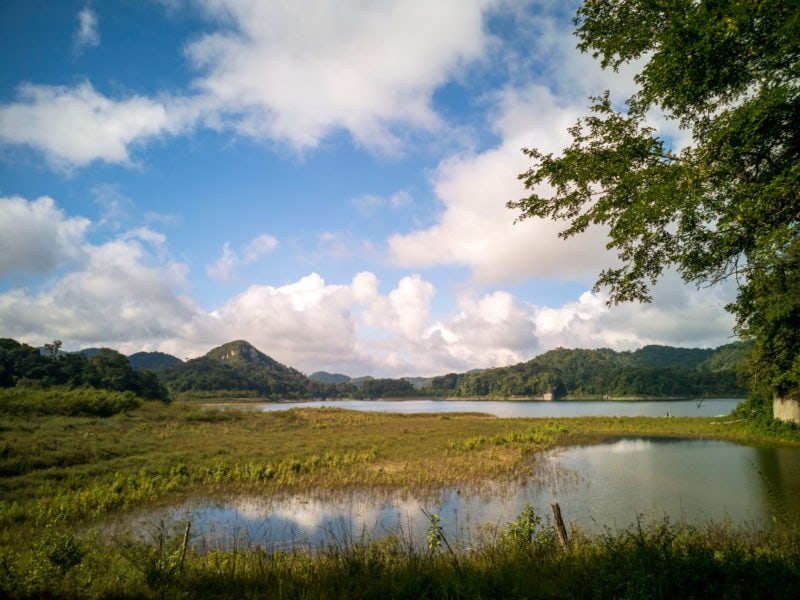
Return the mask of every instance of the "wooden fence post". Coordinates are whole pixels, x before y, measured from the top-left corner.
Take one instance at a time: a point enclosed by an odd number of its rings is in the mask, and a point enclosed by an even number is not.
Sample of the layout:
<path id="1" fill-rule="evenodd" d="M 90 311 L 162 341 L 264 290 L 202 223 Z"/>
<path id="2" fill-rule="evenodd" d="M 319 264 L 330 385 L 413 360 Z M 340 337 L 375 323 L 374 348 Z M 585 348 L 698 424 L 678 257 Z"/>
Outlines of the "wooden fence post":
<path id="1" fill-rule="evenodd" d="M 182 572 L 186 553 L 190 530 L 190 523 L 191 522 L 187 521 L 181 549 L 179 568 Z"/>
<path id="2" fill-rule="evenodd" d="M 557 530 L 562 546 L 566 549 L 569 545 L 568 537 L 562 516 L 560 507 L 558 503 L 553 503 L 551 507 L 554 517 Z"/>

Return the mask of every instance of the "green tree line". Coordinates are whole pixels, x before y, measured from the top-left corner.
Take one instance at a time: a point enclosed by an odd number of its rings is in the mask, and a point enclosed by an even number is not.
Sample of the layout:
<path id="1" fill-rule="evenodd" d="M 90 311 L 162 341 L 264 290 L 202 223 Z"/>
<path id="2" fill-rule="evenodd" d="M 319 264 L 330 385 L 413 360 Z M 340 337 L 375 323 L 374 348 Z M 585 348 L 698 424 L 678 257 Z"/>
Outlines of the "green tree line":
<path id="1" fill-rule="evenodd" d="M 218 349 L 203 357 L 153 370 L 132 368 L 126 356 L 112 349 L 101 349 L 91 358 L 81 353 L 58 353 L 56 346 L 47 355 L 32 347 L 10 339 L 0 339 L 0 387 L 18 387 L 26 389 L 85 388 L 132 393 L 146 400 L 165 400 L 169 397 L 249 396 L 269 400 L 292 399 L 366 399 L 420 397 L 460 398 L 469 397 L 487 398 L 538 397 L 551 394 L 555 397 L 624 397 L 628 396 L 673 397 L 745 396 L 745 391 L 736 378 L 753 344 L 739 342 L 716 349 L 685 349 L 660 346 L 649 346 L 633 352 L 618 352 L 608 349 L 555 349 L 523 363 L 506 367 L 448 374 L 432 378 L 429 383 L 416 386 L 406 378 L 370 378 L 332 383 L 310 379 L 297 370 L 280 364 L 250 347 L 256 358 L 251 360 L 240 357 L 224 359 Z"/>
<path id="2" fill-rule="evenodd" d="M 167 390 L 154 371 L 133 369 L 126 356 L 114 350 L 106 348 L 101 349 L 93 356 L 89 357 L 81 353 L 59 353 L 60 342 L 46 345 L 51 355 L 45 355 L 38 349 L 9 338 L 0 338 L 0 388 L 18 387 L 40 389 L 47 389 L 55 387 L 76 388 L 90 388 L 115 392 L 130 392 L 146 400 L 168 400 Z"/>
<path id="3" fill-rule="evenodd" d="M 442 397 L 509 397 L 516 396 L 535 397 L 551 394 L 555 397 L 613 397 L 650 396 L 654 397 L 743 396 L 746 392 L 737 375 L 739 366 L 744 362 L 751 345 L 745 342 L 737 342 L 715 350 L 681 349 L 659 346 L 649 346 L 634 352 L 618 352 L 608 349 L 587 350 L 583 349 L 555 349 L 524 363 L 506 367 L 435 377 L 428 388 L 421 390 L 427 395 Z"/>

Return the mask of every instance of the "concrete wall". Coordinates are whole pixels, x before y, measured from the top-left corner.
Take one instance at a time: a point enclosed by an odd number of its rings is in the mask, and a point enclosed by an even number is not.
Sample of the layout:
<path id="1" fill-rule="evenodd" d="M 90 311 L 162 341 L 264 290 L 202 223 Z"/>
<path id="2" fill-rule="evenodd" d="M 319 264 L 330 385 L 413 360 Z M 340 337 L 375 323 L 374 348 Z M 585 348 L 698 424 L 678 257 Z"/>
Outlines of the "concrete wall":
<path id="1" fill-rule="evenodd" d="M 773 417 L 780 420 L 800 423 L 800 399 L 782 398 L 775 397 L 773 400 Z"/>

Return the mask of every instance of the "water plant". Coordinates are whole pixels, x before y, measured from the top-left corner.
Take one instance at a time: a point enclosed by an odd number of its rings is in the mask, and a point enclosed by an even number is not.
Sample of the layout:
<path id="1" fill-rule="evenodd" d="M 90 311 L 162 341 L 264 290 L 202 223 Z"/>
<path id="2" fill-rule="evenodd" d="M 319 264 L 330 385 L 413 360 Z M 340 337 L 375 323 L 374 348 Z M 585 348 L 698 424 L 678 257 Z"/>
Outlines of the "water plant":
<path id="1" fill-rule="evenodd" d="M 279 597 L 373 597 L 632 596 L 645 590 L 658 595 L 744 595 L 745 583 L 777 596 L 779 590 L 797 591 L 800 553 L 792 523 L 780 522 L 785 531 L 747 532 L 671 525 L 591 537 L 573 533 L 569 548 L 562 548 L 549 521 L 529 508 L 484 539 L 464 545 L 447 538 L 430 510 L 431 546 L 419 548 L 402 532 L 376 541 L 354 536 L 317 552 L 265 550 L 240 539 L 234 548 L 206 548 L 199 552 L 184 544 L 185 523 L 165 525 L 160 535 L 133 543 L 109 538 L 102 525 L 137 510 L 199 495 L 270 494 L 379 488 L 415 491 L 530 478 L 540 452 L 557 445 L 591 442 L 623 434 L 775 441 L 780 432 L 764 437 L 746 421 L 721 425 L 713 419 L 651 418 L 501 419 L 479 414 L 405 415 L 355 412 L 338 409 L 298 409 L 269 413 L 222 410 L 199 411 L 196 405 L 144 403 L 137 408 L 104 417 L 95 414 L 0 413 L 0 595 L 7 597 L 213 597 L 217 595 Z M 655 577 L 650 572 L 661 564 L 668 575 Z"/>

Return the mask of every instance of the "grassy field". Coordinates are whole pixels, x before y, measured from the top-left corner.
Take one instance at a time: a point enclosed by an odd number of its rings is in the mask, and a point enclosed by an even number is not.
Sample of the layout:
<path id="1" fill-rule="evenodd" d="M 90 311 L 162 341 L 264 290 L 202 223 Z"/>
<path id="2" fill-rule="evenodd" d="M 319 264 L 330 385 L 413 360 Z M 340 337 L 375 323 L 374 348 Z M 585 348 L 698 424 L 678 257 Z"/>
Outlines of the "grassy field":
<path id="1" fill-rule="evenodd" d="M 447 543 L 414 549 L 409 540 L 355 541 L 314 555 L 269 553 L 254 548 L 195 555 L 182 549 L 180 532 L 164 531 L 159 544 L 102 539 L 101 534 L 86 534 L 87 525 L 146 506 L 162 505 L 197 495 L 271 494 L 374 487 L 413 491 L 490 480 L 507 481 L 530 477 L 539 451 L 561 445 L 597 442 L 612 436 L 628 435 L 720 438 L 749 443 L 792 443 L 792 430 L 769 432 L 737 419 L 635 418 L 502 419 L 479 414 L 404 415 L 325 409 L 296 409 L 266 413 L 235 410 L 204 410 L 190 403 L 144 405 L 109 417 L 0 413 L 0 594 L 9 597 L 59 596 L 64 597 L 498 597 L 669 597 L 689 580 L 670 572 L 691 566 L 691 576 L 703 581 L 700 597 L 729 584 L 715 578 L 736 574 L 735 587 L 745 598 L 745 584 L 798 586 L 800 553 L 794 532 L 704 531 L 660 523 L 606 538 L 586 538 L 575 534 L 570 549 L 560 549 L 553 532 L 528 515 L 525 522 L 500 532 L 467 556 L 447 551 Z M 607 577 L 607 588 L 595 580 Z"/>

